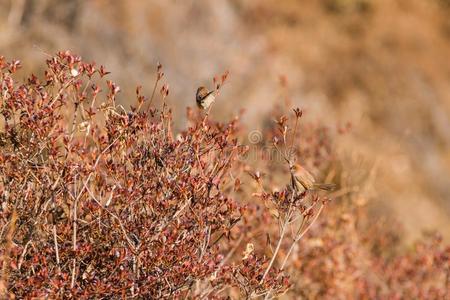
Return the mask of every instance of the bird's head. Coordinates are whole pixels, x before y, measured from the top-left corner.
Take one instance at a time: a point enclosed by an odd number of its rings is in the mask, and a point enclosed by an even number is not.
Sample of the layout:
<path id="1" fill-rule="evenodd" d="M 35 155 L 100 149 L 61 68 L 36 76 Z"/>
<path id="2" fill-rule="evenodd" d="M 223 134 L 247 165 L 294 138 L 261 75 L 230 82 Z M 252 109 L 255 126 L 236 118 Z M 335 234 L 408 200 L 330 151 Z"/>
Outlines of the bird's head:
<path id="1" fill-rule="evenodd" d="M 207 88 L 203 86 L 200 86 L 197 90 L 196 96 L 197 100 L 202 99 L 206 96 L 209 92 Z"/>
<path id="2" fill-rule="evenodd" d="M 291 164 L 290 167 L 290 171 L 295 173 L 296 172 L 302 169 L 303 169 L 301 165 L 296 163 L 295 164 Z"/>

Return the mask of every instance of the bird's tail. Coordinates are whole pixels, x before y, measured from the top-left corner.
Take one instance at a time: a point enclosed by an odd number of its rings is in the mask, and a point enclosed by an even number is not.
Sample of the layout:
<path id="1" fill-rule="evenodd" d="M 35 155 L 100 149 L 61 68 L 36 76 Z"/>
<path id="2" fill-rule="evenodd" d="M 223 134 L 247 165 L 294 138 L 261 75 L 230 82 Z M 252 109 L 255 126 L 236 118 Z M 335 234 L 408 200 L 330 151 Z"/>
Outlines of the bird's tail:
<path id="1" fill-rule="evenodd" d="M 327 191 L 331 191 L 335 190 L 336 186 L 336 184 L 332 183 L 317 183 L 313 185 L 315 189 L 319 189 Z"/>

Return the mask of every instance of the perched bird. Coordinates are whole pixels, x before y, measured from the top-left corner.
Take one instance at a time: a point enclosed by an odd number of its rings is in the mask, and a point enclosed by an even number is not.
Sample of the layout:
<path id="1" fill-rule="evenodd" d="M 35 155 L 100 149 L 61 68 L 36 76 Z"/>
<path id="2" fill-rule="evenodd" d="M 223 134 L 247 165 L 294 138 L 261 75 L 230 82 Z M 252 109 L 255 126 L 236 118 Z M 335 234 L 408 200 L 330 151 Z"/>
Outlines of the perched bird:
<path id="1" fill-rule="evenodd" d="M 318 189 L 330 191 L 335 189 L 335 184 L 320 183 L 316 183 L 316 181 L 313 175 L 299 164 L 295 164 L 290 167 L 291 175 L 291 182 L 292 188 L 300 193 L 302 193 L 308 190 L 316 190 Z"/>
<path id="2" fill-rule="evenodd" d="M 214 91 L 208 91 L 207 87 L 202 86 L 197 89 L 196 98 L 196 102 L 198 107 L 205 110 L 208 109 L 215 99 Z"/>

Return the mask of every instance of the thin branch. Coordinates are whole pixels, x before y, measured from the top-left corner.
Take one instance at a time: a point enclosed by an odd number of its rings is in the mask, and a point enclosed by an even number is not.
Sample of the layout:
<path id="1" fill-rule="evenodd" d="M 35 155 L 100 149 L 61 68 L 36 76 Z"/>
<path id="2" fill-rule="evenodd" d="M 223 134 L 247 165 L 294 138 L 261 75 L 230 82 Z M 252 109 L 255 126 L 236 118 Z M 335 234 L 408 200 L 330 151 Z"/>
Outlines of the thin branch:
<path id="1" fill-rule="evenodd" d="M 77 247 L 77 207 L 78 201 L 81 196 L 83 192 L 83 190 L 81 190 L 77 198 L 75 199 L 73 207 L 73 234 L 72 239 L 73 249 L 74 253 L 76 253 Z M 74 288 L 75 284 L 76 264 L 76 254 L 73 259 L 72 266 L 72 271 L 71 288 Z"/>
<path id="2" fill-rule="evenodd" d="M 59 249 L 58 245 L 57 236 L 56 226 L 54 223 L 53 228 L 53 234 L 54 244 L 56 259 L 57 264 L 58 268 L 58 272 L 60 275 L 61 271 L 60 264 Z M 26 246 L 23 253 L 24 254 L 25 254 Z M 23 261 L 22 257 L 21 256 L 21 261 Z M 19 270 L 20 268 L 21 263 L 19 266 Z M 25 245 L 27 246 L 29 242 Z"/>
<path id="3" fill-rule="evenodd" d="M 304 231 L 299 232 L 297 236 L 295 238 L 290 248 L 287 253 L 281 266 L 280 270 L 284 270 L 284 268 L 293 249 L 295 245 L 309 230 L 313 224 L 314 224 L 318 217 L 321 213 L 324 207 L 324 203 L 323 205 L 322 203 L 318 211 L 315 215 L 313 219 L 307 226 Z M 301 224 L 299 228 L 301 231 L 301 228 L 303 224 Z"/>
<path id="4" fill-rule="evenodd" d="M 262 284 L 265 278 L 269 272 L 278 254 L 278 252 L 281 246 L 286 230 L 287 224 L 287 220 L 286 222 L 282 224 L 281 229 L 280 237 L 277 244 L 276 248 L 272 257 L 267 268 L 260 281 L 259 284 Z"/>

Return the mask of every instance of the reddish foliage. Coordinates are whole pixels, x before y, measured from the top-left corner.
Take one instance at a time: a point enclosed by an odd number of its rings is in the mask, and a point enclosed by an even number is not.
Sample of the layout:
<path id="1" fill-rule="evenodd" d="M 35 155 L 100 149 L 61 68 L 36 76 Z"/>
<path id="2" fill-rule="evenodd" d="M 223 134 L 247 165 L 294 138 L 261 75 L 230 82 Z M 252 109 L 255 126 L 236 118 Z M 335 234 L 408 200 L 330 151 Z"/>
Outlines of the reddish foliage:
<path id="1" fill-rule="evenodd" d="M 298 161 L 321 174 L 329 168 L 334 158 L 329 129 L 301 123 L 303 111 L 295 108 L 292 118 L 277 110 L 273 112 L 277 122 L 267 123 L 263 132 L 250 142 L 257 146 L 257 168 L 267 172 L 251 171 L 247 155 L 256 149 L 240 143 L 242 136 L 237 118 L 226 124 L 216 123 L 188 108 L 189 127 L 175 135 L 172 129 L 172 113 L 165 100 L 160 110 L 152 105 L 158 84 L 164 77 L 161 64 L 157 65 L 157 77 L 150 100 L 142 94 L 140 86 L 136 90 L 136 105 L 128 111 L 115 102 L 121 87 L 104 77 L 110 73 L 66 51 L 48 60 L 43 80 L 32 74 L 22 85 L 12 78 L 20 67 L 20 61 L 7 62 L 0 56 L 0 114 L 3 118 L 0 131 L 1 255 L 2 270 L 0 285 L 2 296 L 25 298 L 41 297 L 52 298 L 227 298 L 275 297 L 290 289 L 294 296 L 336 298 L 444 298 L 449 296 L 450 251 L 437 240 L 422 244 L 406 255 L 386 255 L 386 245 L 396 243 L 392 233 L 361 225 L 359 213 L 342 213 L 345 204 L 326 212 L 326 218 L 318 218 L 328 201 L 313 191 L 299 191 L 287 181 L 275 190 L 267 188 L 275 178 L 289 173 L 289 166 Z M 216 89 L 221 89 L 228 76 L 228 71 L 213 81 Z M 169 86 L 165 83 L 160 90 L 162 100 L 169 96 Z M 276 158 L 263 153 L 261 149 L 277 152 Z"/>

